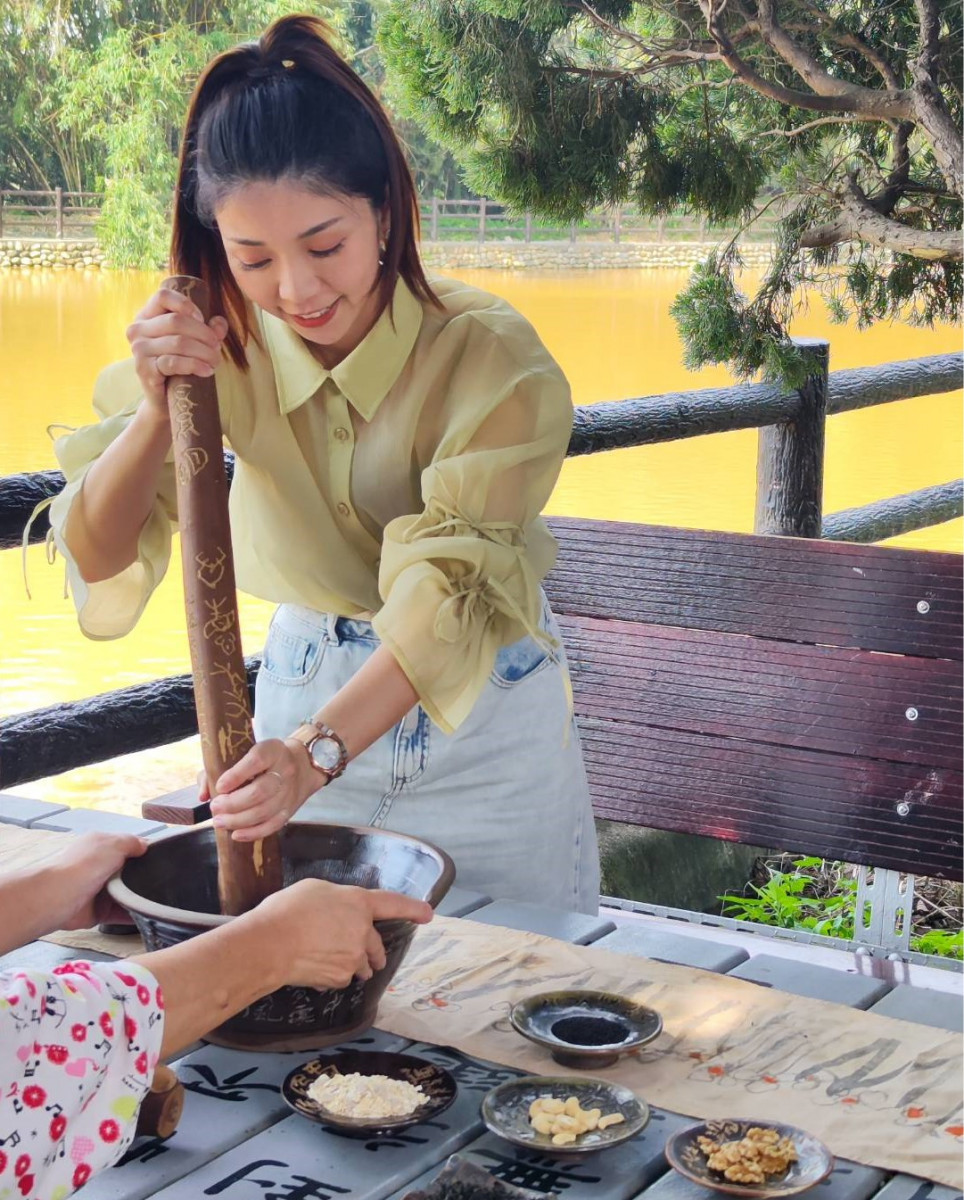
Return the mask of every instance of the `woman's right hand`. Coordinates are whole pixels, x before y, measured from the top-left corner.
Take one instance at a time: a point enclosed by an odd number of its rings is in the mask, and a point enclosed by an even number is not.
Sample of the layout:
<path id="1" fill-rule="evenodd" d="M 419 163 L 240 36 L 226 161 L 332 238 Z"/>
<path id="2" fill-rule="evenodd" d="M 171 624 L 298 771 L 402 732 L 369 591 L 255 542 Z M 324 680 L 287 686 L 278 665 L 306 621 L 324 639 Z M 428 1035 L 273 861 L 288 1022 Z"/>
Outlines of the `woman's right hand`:
<path id="1" fill-rule="evenodd" d="M 308 986 L 322 989 L 346 987 L 353 978 L 368 979 L 385 965 L 386 959 L 383 943 L 373 924 L 375 920 L 404 919 L 423 924 L 431 920 L 433 913 L 429 903 L 393 892 L 340 885 L 316 879 L 304 879 L 268 897 L 238 921 L 260 918 L 270 951 L 276 953 L 283 983 L 289 986 Z"/>
<path id="2" fill-rule="evenodd" d="M 138 375 L 148 402 L 167 418 L 166 384 L 168 377 L 175 375 L 211 376 L 221 361 L 222 345 L 228 329 L 225 317 L 215 316 L 206 324 L 199 309 L 188 297 L 163 286 L 155 293 L 126 330 Z"/>

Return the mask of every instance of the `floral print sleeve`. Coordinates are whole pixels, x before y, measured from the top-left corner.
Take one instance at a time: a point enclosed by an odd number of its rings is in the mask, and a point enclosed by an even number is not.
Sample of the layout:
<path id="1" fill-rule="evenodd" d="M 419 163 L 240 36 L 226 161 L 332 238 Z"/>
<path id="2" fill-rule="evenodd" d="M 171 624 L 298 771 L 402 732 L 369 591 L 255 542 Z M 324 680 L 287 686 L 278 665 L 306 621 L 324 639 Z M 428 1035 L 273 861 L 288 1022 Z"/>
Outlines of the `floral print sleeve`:
<path id="1" fill-rule="evenodd" d="M 58 966 L 53 972 L 25 969 L 0 973 L 0 1200 L 63 1200 L 101 1169 L 117 1160 L 133 1139 L 138 1108 L 147 1091 L 159 1056 L 163 1029 L 163 1001 L 157 981 L 145 968 L 128 963 L 92 963 L 77 961 Z"/>

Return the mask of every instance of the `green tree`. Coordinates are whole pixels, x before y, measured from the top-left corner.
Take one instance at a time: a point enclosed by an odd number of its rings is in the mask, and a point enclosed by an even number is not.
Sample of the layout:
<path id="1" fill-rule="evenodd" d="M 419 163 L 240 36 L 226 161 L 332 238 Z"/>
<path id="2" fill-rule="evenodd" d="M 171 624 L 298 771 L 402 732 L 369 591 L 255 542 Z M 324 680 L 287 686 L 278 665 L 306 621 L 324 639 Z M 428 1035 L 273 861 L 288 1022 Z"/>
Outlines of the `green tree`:
<path id="1" fill-rule="evenodd" d="M 106 192 L 98 233 L 113 265 L 156 267 L 165 259 L 179 135 L 190 93 L 201 70 L 213 55 L 240 41 L 257 37 L 274 18 L 286 12 L 307 11 L 323 16 L 343 34 L 346 51 L 378 94 L 385 92 L 385 70 L 373 35 L 383 0 L 145 0 L 17 0 L 6 10 L 0 9 L 0 186 L 31 190 L 57 187 Z M 466 191 L 451 153 L 430 140 L 415 122 L 401 119 L 400 132 L 408 148 L 419 189 L 423 194 L 457 195 Z"/>
<path id="2" fill-rule="evenodd" d="M 69 0 L 17 0 L 4 11 L 0 7 L 0 187 L 49 190 L 59 186 L 75 191 L 94 186 L 103 157 L 80 137 L 76 129 L 62 124 L 59 118 L 62 95 L 64 51 L 71 47 L 91 51 L 98 45 L 110 25 L 103 5 L 94 3 L 74 7 Z"/>
<path id="3" fill-rule="evenodd" d="M 805 366 L 787 344 L 786 329 L 806 284 L 824 289 L 837 319 L 869 324 L 887 317 L 925 323 L 959 317 L 961 307 L 962 13 L 957 0 L 657 0 L 393 0 L 380 31 L 385 57 L 413 117 L 461 160 L 471 187 L 514 206 L 568 222 L 596 206 L 633 200 L 645 214 L 700 213 L 716 223 L 754 220 L 764 184 L 770 187 L 768 206 L 779 212 L 778 254 L 753 298 L 737 291 L 738 249 L 731 242 L 698 268 L 674 307 L 691 366 L 726 361 L 743 377 L 759 371 L 797 379 Z"/>
<path id="4" fill-rule="evenodd" d="M 386 74 L 384 60 L 376 36 L 377 26 L 387 7 L 387 0 L 348 0 L 345 15 L 345 37 L 354 50 L 352 64 L 391 113 L 395 127 L 405 147 L 419 196 L 459 198 L 475 195 L 463 181 L 458 163 L 451 152 L 427 135 L 418 123 L 400 112 Z"/>

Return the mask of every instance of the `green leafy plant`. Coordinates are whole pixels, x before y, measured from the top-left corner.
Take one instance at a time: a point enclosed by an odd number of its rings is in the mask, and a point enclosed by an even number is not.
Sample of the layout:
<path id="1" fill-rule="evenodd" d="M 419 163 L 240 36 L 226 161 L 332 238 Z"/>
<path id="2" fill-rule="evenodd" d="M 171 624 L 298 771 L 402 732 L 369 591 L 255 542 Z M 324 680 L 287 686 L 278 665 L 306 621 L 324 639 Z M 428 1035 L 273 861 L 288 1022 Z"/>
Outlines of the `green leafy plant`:
<path id="1" fill-rule="evenodd" d="M 748 894 L 740 895 L 729 893 L 720 896 L 724 915 L 780 928 L 806 930 L 820 935 L 850 940 L 854 938 L 856 913 L 857 887 L 856 870 L 846 864 L 828 861 L 812 856 L 782 858 L 762 863 L 767 877 L 761 882 L 747 884 Z M 910 943 L 911 949 L 923 953 L 964 960 L 964 932 L 960 927 L 960 911 L 927 899 L 927 880 L 917 883 L 921 891 Z M 942 928 L 924 925 L 926 921 L 945 921 L 956 921 L 957 928 Z"/>
<path id="2" fill-rule="evenodd" d="M 911 939 L 912 948 L 922 953 L 957 959 L 964 959 L 964 930 L 932 930 Z"/>

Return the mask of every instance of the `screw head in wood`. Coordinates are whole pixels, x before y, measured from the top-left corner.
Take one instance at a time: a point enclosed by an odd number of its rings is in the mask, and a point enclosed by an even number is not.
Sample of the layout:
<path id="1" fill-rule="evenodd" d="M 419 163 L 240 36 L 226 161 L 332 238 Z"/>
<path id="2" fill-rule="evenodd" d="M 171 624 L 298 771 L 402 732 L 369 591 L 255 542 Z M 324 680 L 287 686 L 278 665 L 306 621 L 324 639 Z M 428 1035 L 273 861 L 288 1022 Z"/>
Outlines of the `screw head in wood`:
<path id="1" fill-rule="evenodd" d="M 901 801 L 896 806 L 896 811 L 899 816 L 904 817 L 909 816 L 911 805 L 905 801 Z"/>
<path id="2" fill-rule="evenodd" d="M 905 717 L 910 721 L 916 721 L 919 716 L 919 712 L 917 708 L 912 706 L 907 708 L 905 712 Z"/>
<path id="3" fill-rule="evenodd" d="M 918 601 L 916 607 L 919 614 L 926 615 L 930 610 L 930 603 L 925 600 Z"/>

